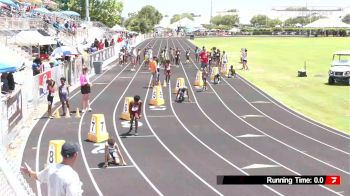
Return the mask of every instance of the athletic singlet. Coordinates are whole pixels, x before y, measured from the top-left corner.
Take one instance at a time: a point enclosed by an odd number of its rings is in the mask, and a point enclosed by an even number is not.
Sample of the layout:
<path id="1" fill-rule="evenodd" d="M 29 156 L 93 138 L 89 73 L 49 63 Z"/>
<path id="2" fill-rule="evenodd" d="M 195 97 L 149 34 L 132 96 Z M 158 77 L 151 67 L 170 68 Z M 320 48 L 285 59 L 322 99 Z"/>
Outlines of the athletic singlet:
<path id="1" fill-rule="evenodd" d="M 131 107 L 132 112 L 137 112 L 139 109 L 139 105 L 138 104 L 136 105 L 132 105 L 132 109 Z"/>

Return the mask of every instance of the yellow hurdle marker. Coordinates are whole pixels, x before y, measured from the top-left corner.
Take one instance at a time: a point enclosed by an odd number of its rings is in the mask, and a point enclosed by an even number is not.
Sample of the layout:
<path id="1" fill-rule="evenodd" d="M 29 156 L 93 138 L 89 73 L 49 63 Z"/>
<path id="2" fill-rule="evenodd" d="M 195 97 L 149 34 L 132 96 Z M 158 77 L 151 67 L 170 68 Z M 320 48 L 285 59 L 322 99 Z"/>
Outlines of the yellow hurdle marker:
<path id="1" fill-rule="evenodd" d="M 99 143 L 108 139 L 109 137 L 109 135 L 106 129 L 104 114 L 93 114 L 91 120 L 91 124 L 90 129 L 88 133 L 88 140 L 95 143 Z"/>
<path id="2" fill-rule="evenodd" d="M 230 65 L 228 63 L 224 66 L 226 67 L 221 67 L 222 71 L 221 69 L 221 74 L 226 77 L 230 76 L 229 75 L 230 69 Z"/>
<path id="3" fill-rule="evenodd" d="M 75 117 L 78 118 L 80 118 L 81 117 L 79 108 L 77 108 L 76 111 Z"/>
<path id="4" fill-rule="evenodd" d="M 153 88 L 152 97 L 149 103 L 151 105 L 155 105 L 157 106 L 164 105 L 165 101 L 164 100 L 162 89 L 162 87 L 158 86 L 154 86 Z"/>
<path id="5" fill-rule="evenodd" d="M 194 81 L 194 86 L 197 86 L 202 87 L 203 85 L 202 75 L 202 71 L 198 70 L 196 76 L 195 83 Z"/>
<path id="6" fill-rule="evenodd" d="M 62 158 L 61 151 L 62 146 L 65 142 L 65 140 L 50 140 L 49 143 L 48 155 L 47 160 L 47 164 L 58 163 L 62 162 Z"/>
<path id="7" fill-rule="evenodd" d="M 185 84 L 184 79 L 185 78 L 177 78 L 175 88 L 174 86 L 173 93 L 176 94 L 177 93 L 179 89 L 184 87 Z"/>
<path id="8" fill-rule="evenodd" d="M 125 97 L 125 101 L 124 102 L 122 114 L 121 113 L 120 119 L 125 120 L 129 120 L 127 121 L 131 120 L 130 115 L 129 106 L 131 103 L 132 101 L 133 103 L 133 97 Z"/>
<path id="9" fill-rule="evenodd" d="M 215 76 L 219 73 L 218 67 L 213 67 L 212 70 L 210 77 L 211 82 L 215 82 L 214 81 Z"/>
<path id="10" fill-rule="evenodd" d="M 70 118 L 71 116 L 70 117 L 70 112 L 69 108 L 66 108 L 66 112 L 65 115 L 66 113 L 65 118 Z"/>
<path id="11" fill-rule="evenodd" d="M 55 112 L 54 117 L 57 118 L 61 118 L 60 115 L 58 108 Z"/>

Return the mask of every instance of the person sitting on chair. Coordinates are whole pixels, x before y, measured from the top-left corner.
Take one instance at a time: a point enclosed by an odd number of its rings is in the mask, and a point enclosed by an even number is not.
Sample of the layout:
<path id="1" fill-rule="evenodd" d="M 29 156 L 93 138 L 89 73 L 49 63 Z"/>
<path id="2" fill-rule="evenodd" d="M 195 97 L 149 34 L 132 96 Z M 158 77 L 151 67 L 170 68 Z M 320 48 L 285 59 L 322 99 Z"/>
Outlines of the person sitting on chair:
<path id="1" fill-rule="evenodd" d="M 183 102 L 185 99 L 185 92 L 188 98 L 189 103 L 190 101 L 190 97 L 188 91 L 188 89 L 185 85 L 183 88 L 179 88 L 176 96 L 176 100 L 175 101 L 179 103 Z"/>

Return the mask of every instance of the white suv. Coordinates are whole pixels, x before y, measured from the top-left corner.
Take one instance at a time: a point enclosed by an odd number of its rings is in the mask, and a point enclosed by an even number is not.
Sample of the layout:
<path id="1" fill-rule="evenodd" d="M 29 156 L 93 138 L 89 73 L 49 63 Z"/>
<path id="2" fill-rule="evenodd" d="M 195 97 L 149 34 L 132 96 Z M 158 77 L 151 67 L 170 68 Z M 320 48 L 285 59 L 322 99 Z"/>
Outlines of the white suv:
<path id="1" fill-rule="evenodd" d="M 333 59 L 331 67 L 329 71 L 329 75 L 328 84 L 333 84 L 336 82 L 346 82 L 349 86 L 350 84 L 350 51 L 340 51 L 333 54 Z"/>

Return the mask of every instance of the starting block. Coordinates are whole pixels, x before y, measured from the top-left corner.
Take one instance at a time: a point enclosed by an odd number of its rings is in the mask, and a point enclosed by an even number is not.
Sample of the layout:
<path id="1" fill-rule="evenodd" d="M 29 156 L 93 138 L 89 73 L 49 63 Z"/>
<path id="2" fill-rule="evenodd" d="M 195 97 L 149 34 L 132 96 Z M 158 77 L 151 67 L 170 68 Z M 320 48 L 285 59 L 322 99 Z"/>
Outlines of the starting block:
<path id="1" fill-rule="evenodd" d="M 149 103 L 151 105 L 155 105 L 157 106 L 164 105 L 165 101 L 164 100 L 162 89 L 162 87 L 160 86 L 154 86 L 153 88 L 152 97 Z"/>
<path id="2" fill-rule="evenodd" d="M 106 141 L 109 137 L 109 135 L 106 129 L 104 114 L 93 114 L 91 120 L 91 124 L 87 139 L 92 142 L 99 143 L 103 141 Z"/>
<path id="3" fill-rule="evenodd" d="M 180 88 L 183 88 L 185 83 L 184 80 L 184 78 L 177 78 L 176 83 L 176 85 L 174 89 L 173 90 L 173 94 L 176 94 Z"/>
<path id="4" fill-rule="evenodd" d="M 133 97 L 125 97 L 125 101 L 124 102 L 122 114 L 121 113 L 120 119 L 125 120 L 129 120 L 127 121 L 131 120 L 130 115 L 129 107 L 131 103 L 132 101 L 133 103 Z"/>
<path id="5" fill-rule="evenodd" d="M 61 149 L 62 147 L 65 142 L 65 140 L 50 140 L 49 143 L 48 155 L 47 160 L 47 164 L 58 163 L 62 162 L 63 159 L 61 153 Z"/>

